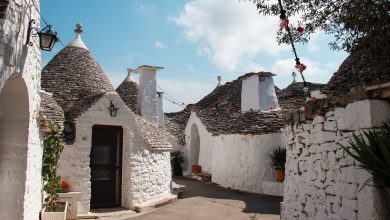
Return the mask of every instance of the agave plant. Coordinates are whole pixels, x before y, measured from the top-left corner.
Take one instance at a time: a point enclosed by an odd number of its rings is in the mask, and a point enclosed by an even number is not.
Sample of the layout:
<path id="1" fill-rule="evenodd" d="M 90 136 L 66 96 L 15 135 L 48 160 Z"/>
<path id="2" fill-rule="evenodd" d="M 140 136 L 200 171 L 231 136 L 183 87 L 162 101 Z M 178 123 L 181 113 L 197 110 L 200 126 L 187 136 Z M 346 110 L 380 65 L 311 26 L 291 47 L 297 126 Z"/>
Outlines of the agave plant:
<path id="1" fill-rule="evenodd" d="M 285 170 L 286 156 L 286 149 L 280 147 L 276 149 L 269 155 L 271 159 L 271 165 L 277 170 Z"/>
<path id="2" fill-rule="evenodd" d="M 376 130 L 364 131 L 358 135 L 354 134 L 350 139 L 349 142 L 351 146 L 349 148 L 340 144 L 341 147 L 352 157 L 359 162 L 358 166 L 364 169 L 370 173 L 376 178 L 381 181 L 390 195 L 390 120 L 382 124 L 380 128 Z M 360 189 L 364 187 L 374 179 L 371 177 L 364 183 Z"/>

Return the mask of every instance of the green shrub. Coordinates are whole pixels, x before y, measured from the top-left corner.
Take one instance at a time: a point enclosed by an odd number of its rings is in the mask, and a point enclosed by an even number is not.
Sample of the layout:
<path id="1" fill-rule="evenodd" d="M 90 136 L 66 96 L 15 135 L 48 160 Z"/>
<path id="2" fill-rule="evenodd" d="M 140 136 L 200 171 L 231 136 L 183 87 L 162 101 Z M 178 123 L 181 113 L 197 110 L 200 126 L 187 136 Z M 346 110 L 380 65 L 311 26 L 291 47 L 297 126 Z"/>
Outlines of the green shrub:
<path id="1" fill-rule="evenodd" d="M 50 131 L 46 136 L 43 141 L 43 159 L 42 170 L 43 186 L 43 190 L 46 192 L 45 203 L 47 210 L 57 210 L 58 193 L 60 190 L 60 181 L 61 177 L 56 175 L 57 164 L 61 153 L 64 147 L 62 143 L 62 135 L 59 126 L 50 122 L 48 123 Z"/>

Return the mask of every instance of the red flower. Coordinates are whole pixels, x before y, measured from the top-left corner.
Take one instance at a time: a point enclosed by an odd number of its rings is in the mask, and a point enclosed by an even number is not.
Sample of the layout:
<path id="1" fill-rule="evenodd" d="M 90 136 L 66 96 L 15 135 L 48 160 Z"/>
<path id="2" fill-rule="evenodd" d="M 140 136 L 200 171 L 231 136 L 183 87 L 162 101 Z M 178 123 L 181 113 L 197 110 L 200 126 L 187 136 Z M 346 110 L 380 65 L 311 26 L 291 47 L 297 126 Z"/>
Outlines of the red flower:
<path id="1" fill-rule="evenodd" d="M 228 108 L 224 108 L 224 112 L 227 113 L 229 112 L 229 109 Z"/>
<path id="2" fill-rule="evenodd" d="M 68 190 L 69 186 L 69 185 L 66 181 L 62 180 L 60 183 L 61 190 L 65 191 Z"/>
<path id="3" fill-rule="evenodd" d="M 311 99 L 312 101 L 316 101 L 318 99 L 314 96 L 312 96 Z"/>
<path id="4" fill-rule="evenodd" d="M 301 27 L 301 26 L 297 28 L 297 31 L 301 33 L 303 33 L 305 31 L 304 27 Z"/>
<path id="5" fill-rule="evenodd" d="M 282 19 L 280 22 L 279 27 L 280 25 L 280 30 L 286 29 L 284 30 L 288 31 L 288 27 L 289 21 L 288 19 Z"/>
<path id="6" fill-rule="evenodd" d="M 196 110 L 197 108 L 197 106 L 196 105 L 192 105 L 191 109 L 192 107 L 192 110 Z"/>
<path id="7" fill-rule="evenodd" d="M 299 64 L 298 64 L 294 67 L 296 68 L 301 72 L 302 72 L 308 67 L 302 63 Z"/>

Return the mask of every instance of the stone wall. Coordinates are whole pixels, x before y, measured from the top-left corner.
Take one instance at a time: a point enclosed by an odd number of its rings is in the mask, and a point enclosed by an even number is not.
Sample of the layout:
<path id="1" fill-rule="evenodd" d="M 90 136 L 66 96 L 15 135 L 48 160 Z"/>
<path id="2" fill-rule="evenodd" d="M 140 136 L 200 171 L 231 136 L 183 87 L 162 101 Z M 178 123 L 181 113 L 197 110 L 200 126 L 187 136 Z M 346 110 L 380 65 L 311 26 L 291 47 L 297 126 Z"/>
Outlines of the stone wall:
<path id="1" fill-rule="evenodd" d="M 122 176 L 122 184 L 121 207 L 132 208 L 136 205 L 140 205 L 154 202 L 167 197 L 170 193 L 171 173 L 169 151 L 154 151 L 147 145 L 142 137 L 141 131 L 134 120 L 135 115 L 120 98 L 117 93 L 108 93 L 96 102 L 88 111 L 83 113 L 76 121 L 76 137 L 74 145 L 66 145 L 59 161 L 58 173 L 69 183 L 71 191 L 80 191 L 82 193 L 79 199 L 78 208 L 81 213 L 90 211 L 91 188 L 90 175 L 90 157 L 93 125 L 98 125 L 121 126 L 123 130 Z M 111 99 L 118 109 L 117 117 L 111 117 L 108 110 Z"/>
<path id="2" fill-rule="evenodd" d="M 346 219 L 350 220 L 389 219 L 389 204 L 384 201 L 385 193 L 379 188 L 368 186 L 359 191 L 362 185 L 370 176 L 367 172 L 357 167 L 357 162 L 343 151 L 339 144 L 348 146 L 348 141 L 352 134 L 357 134 L 364 129 L 376 128 L 385 118 L 390 119 L 390 105 L 387 101 L 371 100 L 364 100 L 347 105 L 344 109 L 339 107 L 323 116 L 317 116 L 303 124 L 289 125 L 285 128 L 287 139 L 287 151 L 286 178 L 284 188 L 284 197 L 282 219 Z"/>
<path id="3" fill-rule="evenodd" d="M 0 138 L 8 144 L 20 144 L 20 140 L 27 140 L 22 147 L 23 152 L 14 152 L 8 160 L 1 160 L 1 166 L 8 162 L 23 159 L 23 171 L 18 172 L 25 175 L 22 184 L 24 188 L 21 193 L 24 193 L 21 203 L 22 207 L 9 207 L 4 210 L 0 210 L 0 219 L 26 219 L 30 220 L 39 219 L 39 213 L 42 207 L 41 192 L 42 186 L 41 181 L 42 147 L 40 141 L 40 134 L 37 122 L 39 111 L 40 99 L 39 95 L 40 83 L 41 61 L 38 38 L 30 38 L 34 45 L 29 47 L 25 45 L 27 33 L 29 18 L 36 19 L 35 27 L 39 27 L 39 0 L 34 1 L 36 5 L 31 2 L 20 0 L 14 0 L 12 1 L 5 1 L 7 7 L 6 10 L 1 9 L 3 14 L 0 19 L 0 93 L 4 92 L 3 90 L 8 83 L 21 82 L 19 86 L 10 88 L 13 92 L 8 94 L 20 94 L 25 88 L 27 92 L 21 97 L 6 97 L 14 100 L 13 103 L 0 103 L 1 110 L 0 111 L 0 125 L 6 120 L 14 120 L 4 112 L 11 111 L 23 113 L 26 110 L 26 116 L 21 123 L 13 123 L 9 129 L 0 128 L 0 133 L 7 131 L 11 131 L 13 136 L 10 139 Z M 11 105 L 20 106 L 14 102 L 18 100 L 26 100 L 27 109 L 18 109 L 13 110 Z M 10 204 L 11 198 L 16 199 L 16 196 L 11 197 L 3 195 L 0 201 L 1 207 Z M 7 216 L 7 214 L 14 213 L 18 214 L 17 218 Z M 12 186 L 12 181 L 7 181 L 3 178 L 1 179 Z M 0 143 L 0 150 L 3 151 L 3 147 Z M 14 177 L 10 172 L 9 174 L 10 178 Z"/>

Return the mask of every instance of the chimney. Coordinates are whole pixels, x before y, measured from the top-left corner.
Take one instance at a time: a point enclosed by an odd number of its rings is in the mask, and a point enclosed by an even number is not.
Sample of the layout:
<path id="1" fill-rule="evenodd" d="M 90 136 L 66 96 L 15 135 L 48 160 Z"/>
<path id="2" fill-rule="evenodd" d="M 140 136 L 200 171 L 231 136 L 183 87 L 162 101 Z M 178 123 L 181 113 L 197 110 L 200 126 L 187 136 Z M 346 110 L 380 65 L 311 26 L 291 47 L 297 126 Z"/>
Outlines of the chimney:
<path id="1" fill-rule="evenodd" d="M 244 112 L 250 111 L 251 109 L 254 111 L 266 111 L 277 108 L 279 107 L 277 98 L 275 90 L 275 86 L 272 77 L 276 75 L 268 72 L 259 72 L 257 73 L 249 73 L 241 77 L 242 81 L 241 104 L 241 110 Z"/>
<path id="2" fill-rule="evenodd" d="M 157 92 L 158 98 L 158 127 L 160 128 L 164 128 L 165 126 L 165 122 L 163 108 L 163 92 Z"/>
<path id="3" fill-rule="evenodd" d="M 158 118 L 158 105 L 156 77 L 156 71 L 163 69 L 162 67 L 150 66 L 143 65 L 137 68 L 134 72 L 139 74 L 139 82 L 137 110 L 140 115 L 145 119 L 157 126 L 159 121 Z"/>

